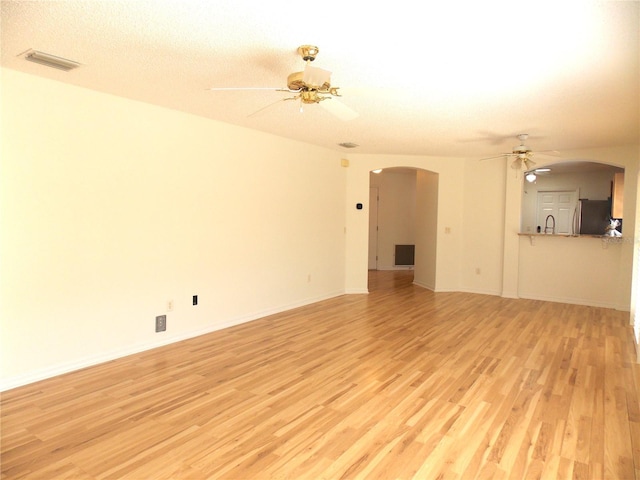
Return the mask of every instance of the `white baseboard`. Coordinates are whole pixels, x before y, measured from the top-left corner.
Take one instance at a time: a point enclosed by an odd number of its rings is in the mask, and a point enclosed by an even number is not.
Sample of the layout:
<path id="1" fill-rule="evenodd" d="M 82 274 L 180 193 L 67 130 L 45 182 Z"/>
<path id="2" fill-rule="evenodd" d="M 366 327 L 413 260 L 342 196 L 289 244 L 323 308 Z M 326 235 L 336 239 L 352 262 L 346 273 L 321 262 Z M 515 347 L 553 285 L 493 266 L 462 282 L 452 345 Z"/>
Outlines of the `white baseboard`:
<path id="1" fill-rule="evenodd" d="M 377 270 L 380 271 L 399 271 L 414 270 L 414 266 L 412 265 L 410 266 L 386 266 L 378 267 Z"/>
<path id="2" fill-rule="evenodd" d="M 414 280 L 413 283 L 415 285 L 435 292 L 435 287 L 431 285 L 425 284 Z"/>
<path id="3" fill-rule="evenodd" d="M 358 289 L 348 289 L 344 292 L 347 294 L 368 294 L 370 293 L 368 289 L 356 288 Z"/>
<path id="4" fill-rule="evenodd" d="M 564 303 L 613 309 L 626 312 L 630 311 L 630 306 L 611 302 L 598 302 L 591 299 L 585 299 L 565 297 L 543 296 L 524 293 L 513 294 L 496 290 L 486 290 L 466 288 L 454 289 L 437 289 L 432 286 L 419 283 L 414 281 L 414 284 L 438 293 L 447 292 L 461 292 L 475 294 L 498 296 L 515 299 L 521 298 L 525 299 L 546 301 L 558 303 Z"/>
<path id="5" fill-rule="evenodd" d="M 461 289 L 457 291 L 474 294 L 488 295 L 495 296 L 501 296 L 501 292 L 499 290 L 485 289 L 477 289 L 465 288 L 461 288 Z M 511 298 L 518 298 L 516 297 L 508 297 Z"/>
<path id="6" fill-rule="evenodd" d="M 540 295 L 532 294 L 524 292 L 519 292 L 518 297 L 519 298 L 534 300 L 538 300 L 558 303 L 562 303 L 595 307 L 606 308 L 630 312 L 630 306 L 628 305 L 620 304 L 612 302 L 605 302 L 595 301 L 591 299 L 566 297 L 560 297 Z"/>
<path id="7" fill-rule="evenodd" d="M 322 296 L 304 299 L 300 301 L 247 315 L 229 319 L 206 328 L 162 337 L 157 340 L 132 345 L 67 362 L 61 363 L 16 376 L 4 378 L 0 382 L 0 392 L 15 388 L 96 365 L 164 346 L 181 341 L 207 334 L 237 325 L 255 320 L 296 308 L 315 303 L 345 294 L 345 291 L 337 291 Z"/>

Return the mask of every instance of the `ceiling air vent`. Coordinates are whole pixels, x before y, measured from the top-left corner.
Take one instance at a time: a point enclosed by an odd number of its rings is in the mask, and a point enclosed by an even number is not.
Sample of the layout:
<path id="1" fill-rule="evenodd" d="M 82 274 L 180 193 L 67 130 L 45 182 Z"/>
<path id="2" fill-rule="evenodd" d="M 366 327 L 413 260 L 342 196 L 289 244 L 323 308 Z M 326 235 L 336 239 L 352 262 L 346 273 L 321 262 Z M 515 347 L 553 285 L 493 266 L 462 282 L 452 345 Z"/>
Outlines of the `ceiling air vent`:
<path id="1" fill-rule="evenodd" d="M 359 146 L 360 145 L 350 142 L 346 142 L 342 143 L 339 143 L 338 145 L 345 148 L 355 148 Z"/>
<path id="2" fill-rule="evenodd" d="M 23 53 L 25 59 L 32 62 L 47 66 L 65 71 L 69 71 L 80 66 L 80 63 L 60 57 L 46 53 L 34 50 L 28 50 L 24 55 Z"/>

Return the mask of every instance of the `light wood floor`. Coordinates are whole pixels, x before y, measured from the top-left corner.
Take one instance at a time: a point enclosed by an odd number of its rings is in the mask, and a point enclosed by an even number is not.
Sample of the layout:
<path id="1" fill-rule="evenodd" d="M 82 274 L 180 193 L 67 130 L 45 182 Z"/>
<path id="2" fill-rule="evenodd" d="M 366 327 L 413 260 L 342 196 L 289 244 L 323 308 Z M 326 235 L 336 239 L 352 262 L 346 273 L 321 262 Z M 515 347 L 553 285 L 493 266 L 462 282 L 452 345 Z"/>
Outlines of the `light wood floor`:
<path id="1" fill-rule="evenodd" d="M 632 362 L 635 357 L 627 313 L 598 308 L 458 293 L 433 293 L 411 284 L 411 272 L 379 272 L 371 278 L 372 294 L 344 296 L 6 392 L 2 396 L 2 478 L 159 479 L 171 478 L 300 479 L 364 478 L 369 479 L 505 479 L 509 478 L 584 479 L 640 479 L 640 366 Z"/>

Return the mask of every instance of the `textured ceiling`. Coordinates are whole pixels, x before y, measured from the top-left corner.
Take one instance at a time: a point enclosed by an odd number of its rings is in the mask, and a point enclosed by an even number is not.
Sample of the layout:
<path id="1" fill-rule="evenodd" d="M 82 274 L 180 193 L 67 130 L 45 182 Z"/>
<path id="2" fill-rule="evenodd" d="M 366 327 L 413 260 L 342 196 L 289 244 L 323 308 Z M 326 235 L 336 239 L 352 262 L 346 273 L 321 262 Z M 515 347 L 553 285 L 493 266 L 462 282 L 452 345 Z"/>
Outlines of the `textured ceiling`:
<path id="1" fill-rule="evenodd" d="M 536 150 L 585 148 L 639 143 L 640 132 L 640 5 L 637 1 L 423 2 L 364 3 L 329 0 L 320 3 L 232 0 L 1 1 L 2 66 L 107 93 L 147 102 L 346 152 L 338 143 L 353 142 L 360 146 L 347 152 L 439 155 L 479 157 L 501 154 L 517 144 L 517 133 L 530 133 L 527 145 Z M 282 92 L 261 90 L 237 91 L 209 91 L 211 87 L 285 87 L 288 74 L 305 67 L 295 50 L 302 44 L 315 44 L 321 49 L 314 66 L 333 71 L 332 85 L 341 87 L 342 103 L 360 114 L 355 120 L 341 121 L 319 105 L 307 105 L 303 111 Z M 77 61 L 83 66 L 66 73 L 25 61 L 20 54 L 31 48 Z"/>

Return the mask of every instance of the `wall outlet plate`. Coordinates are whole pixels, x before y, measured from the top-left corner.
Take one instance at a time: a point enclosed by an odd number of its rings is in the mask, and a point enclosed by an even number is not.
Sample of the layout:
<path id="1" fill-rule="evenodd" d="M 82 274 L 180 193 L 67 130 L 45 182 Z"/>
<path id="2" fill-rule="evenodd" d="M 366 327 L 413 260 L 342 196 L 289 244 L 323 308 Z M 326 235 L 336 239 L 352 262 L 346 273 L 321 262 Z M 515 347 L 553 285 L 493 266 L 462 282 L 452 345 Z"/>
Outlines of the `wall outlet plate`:
<path id="1" fill-rule="evenodd" d="M 161 332 L 166 331 L 166 315 L 159 315 L 161 316 L 156 316 L 155 325 L 155 331 L 157 332 Z"/>

